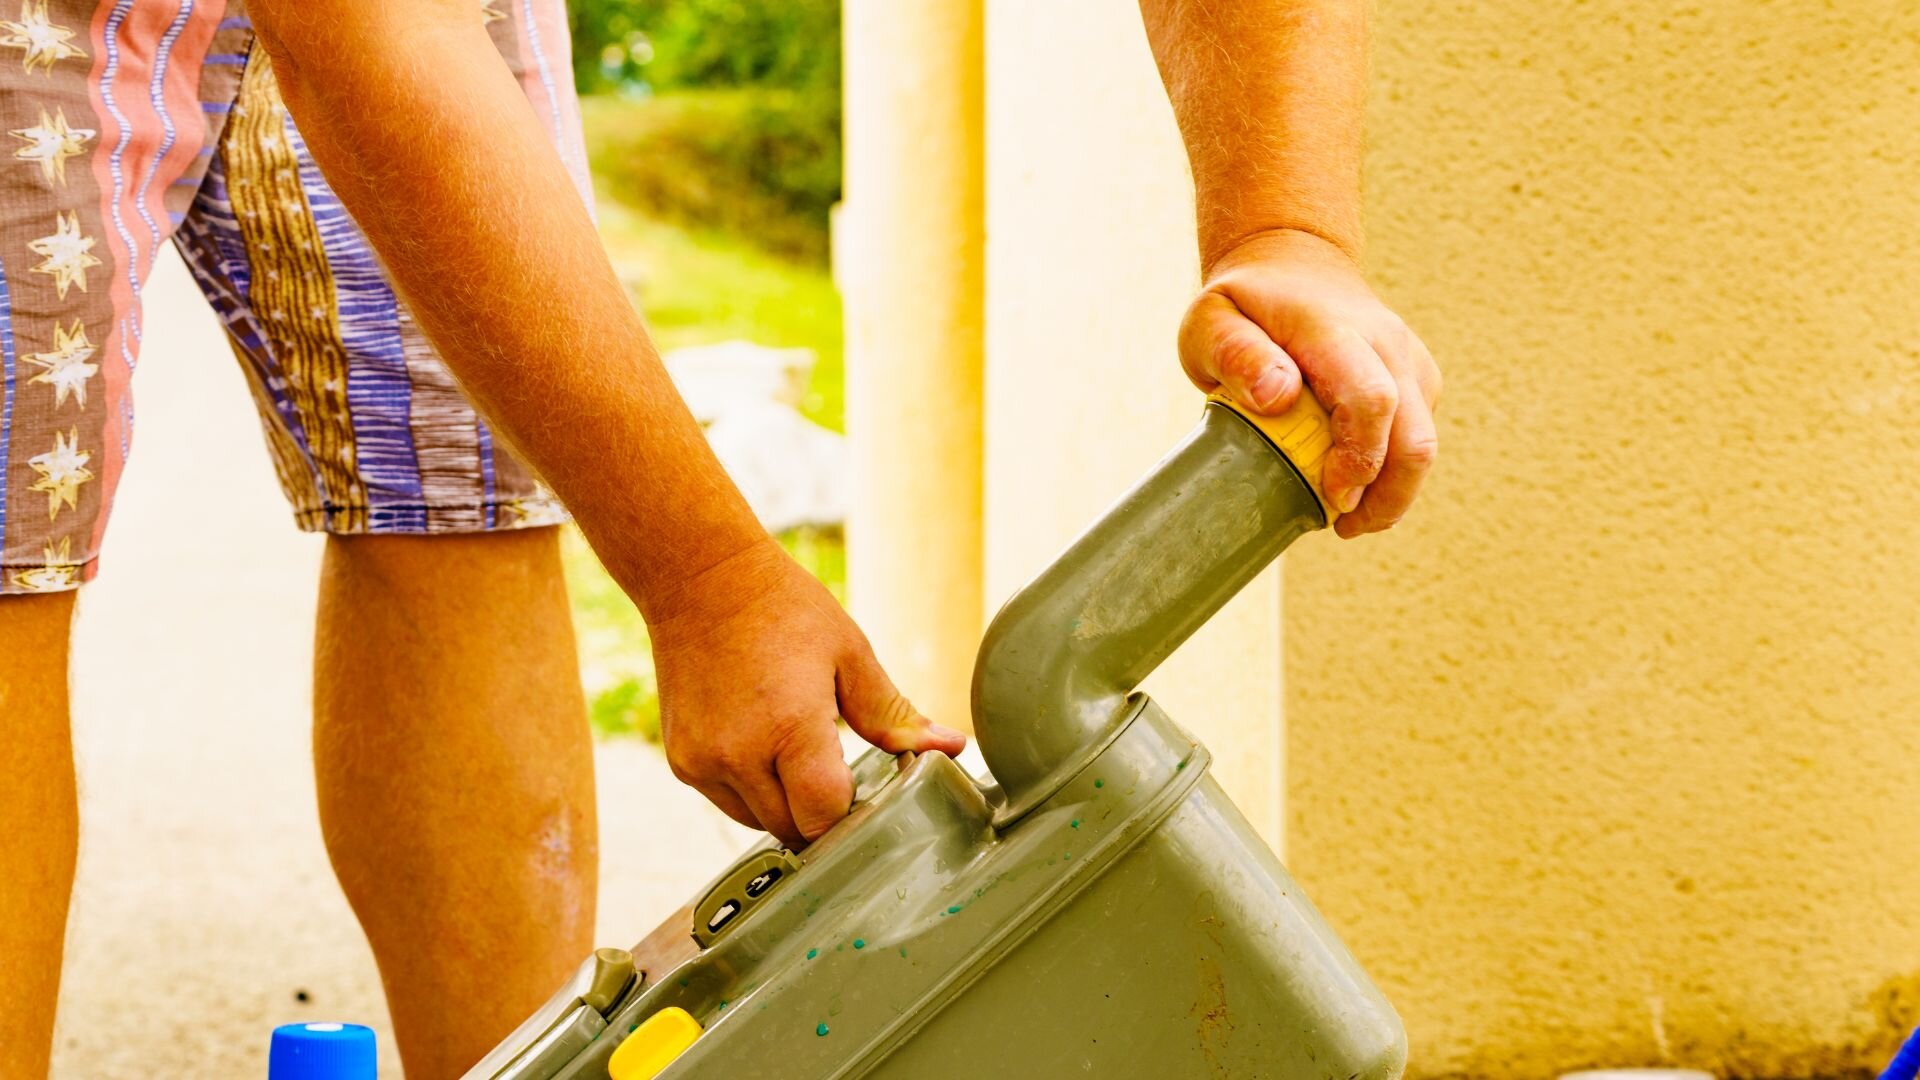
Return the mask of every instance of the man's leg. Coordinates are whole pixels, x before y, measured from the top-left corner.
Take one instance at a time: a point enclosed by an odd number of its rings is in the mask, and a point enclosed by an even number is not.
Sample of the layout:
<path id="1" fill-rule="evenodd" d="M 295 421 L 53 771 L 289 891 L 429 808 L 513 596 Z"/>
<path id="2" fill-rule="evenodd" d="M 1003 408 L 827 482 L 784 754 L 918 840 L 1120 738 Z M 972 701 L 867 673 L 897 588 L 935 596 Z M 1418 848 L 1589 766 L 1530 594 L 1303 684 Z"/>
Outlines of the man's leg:
<path id="1" fill-rule="evenodd" d="M 376 954 L 408 1080 L 457 1077 L 547 998 L 592 948 L 597 877 L 597 832 L 590 737 L 554 527 L 473 535 L 329 537 L 323 566 L 316 651 L 314 745 L 321 823 L 333 866 Z"/>
<path id="2" fill-rule="evenodd" d="M 0 1077 L 39 1077 L 47 1074 L 77 845 L 78 824 L 75 776 L 68 713 L 68 650 L 74 592 L 0 597 L 0 653 L 8 658 L 0 668 Z"/>

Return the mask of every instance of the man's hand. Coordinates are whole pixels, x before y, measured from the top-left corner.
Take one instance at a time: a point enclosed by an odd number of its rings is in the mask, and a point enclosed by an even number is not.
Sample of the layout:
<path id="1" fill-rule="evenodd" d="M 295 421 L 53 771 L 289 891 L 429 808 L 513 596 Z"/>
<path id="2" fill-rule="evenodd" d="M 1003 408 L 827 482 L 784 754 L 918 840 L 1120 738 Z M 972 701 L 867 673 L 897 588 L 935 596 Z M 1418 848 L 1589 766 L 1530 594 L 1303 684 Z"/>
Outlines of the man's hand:
<path id="1" fill-rule="evenodd" d="M 743 825 L 762 827 L 792 846 L 817 838 L 848 813 L 854 787 L 834 723 L 840 716 L 867 741 L 892 753 L 936 750 L 956 755 L 966 742 L 960 733 L 929 723 L 898 691 L 878 663 L 866 638 L 824 587 L 770 540 L 714 566 L 679 591 L 670 614 L 650 625 L 660 694 L 666 752 L 674 773 Z"/>
<path id="2" fill-rule="evenodd" d="M 563 500 L 596 551 L 639 606 L 653 634 L 668 748 L 676 772 L 745 824 L 762 826 L 791 844 L 819 835 L 846 813 L 853 791 L 833 725 L 836 713 L 888 750 L 961 749 L 960 735 L 931 728 L 893 688 L 864 638 L 829 595 L 772 542 L 723 470 L 661 365 L 633 303 L 609 264 L 585 205 L 470 0 L 383 4 L 344 0 L 251 0 L 248 11 L 274 64 L 281 91 L 313 155 L 371 241 L 411 309 L 472 400 Z"/>
<path id="3" fill-rule="evenodd" d="M 1335 446 L 1324 469 L 1325 494 L 1341 513 L 1335 528 L 1342 538 L 1391 528 L 1406 513 L 1438 451 L 1434 415 L 1441 378 L 1430 352 L 1403 321 L 1374 295 L 1347 254 L 1322 238 L 1295 230 L 1279 230 L 1250 237 L 1225 253 L 1211 266 L 1203 291 L 1188 310 L 1180 332 L 1180 350 L 1186 374 L 1205 392 L 1223 385 L 1239 401 L 1262 413 L 1277 414 L 1292 404 L 1301 390 L 1301 375 L 1331 415 Z"/>

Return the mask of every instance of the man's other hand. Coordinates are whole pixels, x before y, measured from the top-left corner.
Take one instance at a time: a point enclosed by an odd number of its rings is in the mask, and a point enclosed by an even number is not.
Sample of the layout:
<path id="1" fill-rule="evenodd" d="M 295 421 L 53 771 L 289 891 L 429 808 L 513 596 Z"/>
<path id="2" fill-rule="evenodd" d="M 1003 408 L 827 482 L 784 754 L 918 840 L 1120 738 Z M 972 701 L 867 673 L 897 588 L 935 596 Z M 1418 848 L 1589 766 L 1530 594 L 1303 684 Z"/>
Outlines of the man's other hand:
<path id="1" fill-rule="evenodd" d="M 1342 512 L 1335 529 L 1344 538 L 1391 528 L 1405 514 L 1436 457 L 1434 412 L 1442 380 L 1431 354 L 1409 327 L 1374 294 L 1347 253 L 1318 236 L 1288 229 L 1252 235 L 1224 254 L 1210 268 L 1203 291 L 1188 310 L 1180 332 L 1180 350 L 1186 374 L 1205 392 L 1224 386 L 1237 400 L 1262 413 L 1277 414 L 1291 405 L 1301 390 L 1301 375 L 1331 415 L 1334 445 L 1324 472 L 1325 495 Z"/>
<path id="2" fill-rule="evenodd" d="M 867 639 L 828 591 L 770 539 L 713 567 L 681 589 L 668 615 L 651 627 L 666 752 L 673 773 L 743 825 L 763 828 L 793 847 L 817 838 L 848 813 L 855 790 L 834 722 L 840 717 L 869 742 L 891 753 L 938 750 L 954 756 L 964 747 L 964 735 L 931 723 L 897 690 L 877 660 Z"/>

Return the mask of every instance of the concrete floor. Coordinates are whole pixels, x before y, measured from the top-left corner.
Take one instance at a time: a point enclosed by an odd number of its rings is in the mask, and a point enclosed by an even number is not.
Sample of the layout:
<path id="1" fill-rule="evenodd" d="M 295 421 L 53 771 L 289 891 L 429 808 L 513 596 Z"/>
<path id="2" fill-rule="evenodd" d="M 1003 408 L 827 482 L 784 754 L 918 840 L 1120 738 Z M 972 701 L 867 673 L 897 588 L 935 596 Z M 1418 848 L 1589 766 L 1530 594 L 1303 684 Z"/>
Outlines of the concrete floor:
<path id="1" fill-rule="evenodd" d="M 82 790 L 83 837 L 53 1073 L 59 1078 L 262 1077 L 270 1028 L 294 1020 L 335 1019 L 371 1023 L 381 1034 L 384 1077 L 400 1076 L 370 954 L 330 875 L 315 820 L 308 742 L 310 628 L 320 539 L 295 532 L 274 481 L 240 373 L 189 278 L 169 251 L 147 292 L 146 354 L 134 383 L 138 414 L 135 445 L 108 532 L 101 578 L 83 593 L 76 657 L 76 735 Z M 599 747 L 603 866 L 600 941 L 628 945 L 684 901 L 749 841 L 749 835 L 672 779 L 655 748 L 625 741 Z M 483 994 L 487 973 L 476 971 L 474 992 Z"/>

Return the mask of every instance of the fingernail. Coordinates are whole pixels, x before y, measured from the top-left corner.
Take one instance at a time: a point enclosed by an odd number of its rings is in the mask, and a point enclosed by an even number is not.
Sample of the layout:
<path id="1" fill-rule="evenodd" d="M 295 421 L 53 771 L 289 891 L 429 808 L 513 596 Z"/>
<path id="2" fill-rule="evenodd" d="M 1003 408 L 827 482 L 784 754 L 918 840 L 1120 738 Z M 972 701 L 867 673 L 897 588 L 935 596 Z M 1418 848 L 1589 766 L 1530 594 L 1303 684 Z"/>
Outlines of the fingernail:
<path id="1" fill-rule="evenodd" d="M 929 723 L 928 728 L 929 732 L 944 739 L 955 739 L 964 740 L 965 736 L 963 732 L 938 724 Z"/>
<path id="2" fill-rule="evenodd" d="M 1261 409 L 1271 408 L 1279 398 L 1286 387 L 1288 380 L 1288 375 L 1281 367 L 1276 366 L 1268 368 L 1248 389 L 1250 404 Z"/>
<path id="3" fill-rule="evenodd" d="M 1340 513 L 1350 513 L 1357 507 L 1363 494 L 1363 489 L 1354 486 L 1335 495 L 1334 500 L 1336 507 Z"/>

